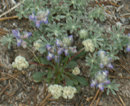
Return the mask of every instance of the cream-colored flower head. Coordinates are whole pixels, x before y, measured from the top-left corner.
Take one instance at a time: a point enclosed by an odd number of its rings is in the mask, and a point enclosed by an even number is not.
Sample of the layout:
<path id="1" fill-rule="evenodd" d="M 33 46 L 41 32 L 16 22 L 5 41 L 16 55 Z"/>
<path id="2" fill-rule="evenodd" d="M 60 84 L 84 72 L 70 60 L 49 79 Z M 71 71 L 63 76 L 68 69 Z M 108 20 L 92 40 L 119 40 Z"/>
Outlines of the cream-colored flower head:
<path id="1" fill-rule="evenodd" d="M 21 70 L 23 69 L 21 68 L 27 68 L 29 65 L 25 58 L 21 56 L 17 56 L 15 59 L 15 60 L 12 64 L 13 67 L 18 69 Z"/>
<path id="2" fill-rule="evenodd" d="M 69 86 L 65 86 L 63 89 L 63 93 L 62 97 L 65 99 L 72 99 L 73 98 L 75 93 L 77 93 L 76 88 Z"/>
<path id="3" fill-rule="evenodd" d="M 41 43 L 42 41 L 43 40 L 40 39 L 36 40 L 33 44 L 33 45 L 37 51 L 41 46 Z"/>
<path id="4" fill-rule="evenodd" d="M 75 67 L 72 71 L 72 74 L 76 75 L 80 74 L 80 70 L 79 67 Z"/>
<path id="5" fill-rule="evenodd" d="M 54 99 L 59 99 L 60 96 L 62 96 L 63 87 L 61 85 L 53 84 L 55 85 L 50 85 L 48 88 L 48 93 L 49 91 L 52 95 Z"/>
<path id="6" fill-rule="evenodd" d="M 91 39 L 86 39 L 88 40 L 85 40 L 81 43 L 84 45 L 85 49 L 85 51 L 86 51 L 89 52 L 87 51 L 93 52 L 95 49 L 95 47 Z"/>
<path id="7" fill-rule="evenodd" d="M 71 36 L 65 37 L 63 39 L 63 44 L 67 46 L 70 46 L 73 40 L 73 35 L 69 35 Z"/>
<path id="8" fill-rule="evenodd" d="M 88 33 L 85 29 L 81 29 L 83 30 L 80 30 L 79 35 L 80 33 L 80 38 L 85 38 L 88 34 Z"/>

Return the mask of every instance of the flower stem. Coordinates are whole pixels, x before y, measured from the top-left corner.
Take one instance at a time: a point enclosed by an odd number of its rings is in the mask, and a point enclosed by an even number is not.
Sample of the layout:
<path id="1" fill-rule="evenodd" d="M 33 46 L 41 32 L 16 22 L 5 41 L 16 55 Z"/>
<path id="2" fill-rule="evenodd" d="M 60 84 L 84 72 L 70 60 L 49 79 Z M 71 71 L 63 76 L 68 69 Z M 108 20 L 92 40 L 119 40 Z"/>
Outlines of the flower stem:
<path id="1" fill-rule="evenodd" d="M 76 54 L 72 56 L 67 62 L 68 63 L 77 55 L 85 49 L 83 47 L 81 50 L 76 53 L 74 53 Z"/>

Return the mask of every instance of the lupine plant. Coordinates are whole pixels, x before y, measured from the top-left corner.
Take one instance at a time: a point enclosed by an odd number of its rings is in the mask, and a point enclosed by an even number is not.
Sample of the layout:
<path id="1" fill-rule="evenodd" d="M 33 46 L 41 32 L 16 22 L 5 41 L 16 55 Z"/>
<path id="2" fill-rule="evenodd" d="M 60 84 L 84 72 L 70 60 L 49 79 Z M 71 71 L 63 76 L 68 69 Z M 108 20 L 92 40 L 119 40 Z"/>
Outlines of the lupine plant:
<path id="1" fill-rule="evenodd" d="M 2 44 L 4 45 L 8 43 L 8 48 L 10 49 L 12 43 L 16 43 L 19 48 L 19 46 L 26 47 L 31 47 L 38 51 L 42 54 L 45 54 L 41 57 L 37 56 L 34 60 L 37 65 L 44 67 L 43 72 L 37 72 L 32 75 L 34 82 L 40 82 L 43 80 L 50 85 L 47 92 L 51 92 L 54 98 L 58 99 L 64 93 L 62 85 L 66 89 L 71 89 L 69 93 L 69 91 L 65 94 L 69 94 L 74 88 L 74 92 L 72 96 L 66 95 L 62 97 L 66 99 L 71 99 L 75 93 L 81 89 L 81 86 L 88 86 L 88 80 L 81 73 L 79 66 L 75 60 L 81 57 L 86 58 L 86 66 L 88 66 L 90 71 L 89 75 L 91 79 L 90 84 L 91 87 L 96 87 L 103 91 L 107 88 L 107 94 L 109 94 L 110 89 L 114 95 L 115 94 L 114 90 L 118 91 L 119 84 L 115 84 L 115 81 L 111 81 L 108 76 L 110 70 L 114 68 L 112 62 L 119 58 L 117 55 L 120 50 L 124 50 L 130 53 L 130 34 L 126 35 L 124 34 L 124 30 L 118 26 L 112 26 L 112 31 L 107 31 L 95 20 L 99 20 L 105 22 L 106 18 L 105 14 L 105 10 L 103 8 L 103 4 L 101 7 L 97 6 L 92 10 L 90 12 L 86 11 L 87 6 L 88 7 L 90 0 L 49 0 L 51 1 L 46 0 L 42 1 L 43 0 L 26 0 L 21 7 L 16 9 L 18 13 L 17 15 L 20 19 L 25 17 L 30 20 L 30 25 L 32 25 L 35 30 L 32 32 L 27 32 L 27 31 L 20 33 L 18 29 L 12 30 L 12 34 L 11 34 L 6 37 L 4 36 L 1 40 Z M 82 48 L 76 47 L 75 45 L 78 39 L 82 40 L 81 41 Z M 56 95 L 56 89 L 58 89 L 60 93 Z"/>

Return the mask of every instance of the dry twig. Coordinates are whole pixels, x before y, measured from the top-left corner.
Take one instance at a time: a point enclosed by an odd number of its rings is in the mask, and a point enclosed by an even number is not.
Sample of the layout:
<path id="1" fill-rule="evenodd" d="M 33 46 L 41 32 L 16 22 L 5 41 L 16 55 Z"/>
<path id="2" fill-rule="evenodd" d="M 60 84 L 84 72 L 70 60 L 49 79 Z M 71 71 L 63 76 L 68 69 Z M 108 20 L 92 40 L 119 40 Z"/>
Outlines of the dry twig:
<path id="1" fill-rule="evenodd" d="M 100 100 L 100 98 L 103 92 L 100 92 L 99 96 L 96 103 L 96 106 L 98 106 L 98 104 Z"/>
<path id="2" fill-rule="evenodd" d="M 7 88 L 9 87 L 10 83 L 7 84 L 7 85 L 0 94 L 0 96 L 4 93 Z"/>
<path id="3" fill-rule="evenodd" d="M 118 95 L 121 102 L 122 102 L 123 106 L 126 106 L 124 102 L 120 96 Z"/>
<path id="4" fill-rule="evenodd" d="M 117 99 L 116 97 L 116 99 L 117 103 L 121 106 L 123 105 L 117 100 Z"/>
<path id="5" fill-rule="evenodd" d="M 9 19 L 14 19 L 19 17 L 15 16 L 11 16 L 13 17 L 8 17 L 0 18 L 0 21 L 3 21 Z"/>
<path id="6" fill-rule="evenodd" d="M 48 98 L 50 98 L 52 95 L 49 93 L 45 98 L 40 104 L 40 106 L 45 106 L 46 103 Z"/>
<path id="7" fill-rule="evenodd" d="M 92 106 L 98 95 L 100 91 L 100 89 L 98 89 L 96 94 L 91 103 L 90 106 Z"/>
<path id="8" fill-rule="evenodd" d="M 0 15 L 0 18 L 5 15 L 9 13 L 9 12 L 13 10 L 22 4 L 25 0 L 23 0 L 23 1 L 19 3 L 7 11 Z"/>

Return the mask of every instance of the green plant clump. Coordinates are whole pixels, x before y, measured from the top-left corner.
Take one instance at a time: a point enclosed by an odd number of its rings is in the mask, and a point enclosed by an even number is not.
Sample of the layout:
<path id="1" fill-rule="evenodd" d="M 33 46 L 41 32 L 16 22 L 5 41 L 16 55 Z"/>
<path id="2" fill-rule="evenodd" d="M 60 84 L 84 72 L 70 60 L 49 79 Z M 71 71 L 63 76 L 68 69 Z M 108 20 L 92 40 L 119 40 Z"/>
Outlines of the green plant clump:
<path id="1" fill-rule="evenodd" d="M 55 84 L 57 85 L 53 85 L 63 89 L 61 86 L 70 86 L 76 88 L 77 91 L 80 91 L 82 86 L 88 86 L 88 81 L 84 74 L 82 76 L 82 70 L 79 69 L 79 64 L 75 61 L 81 57 L 86 59 L 86 66 L 88 66 L 90 71 L 89 75 L 91 78 L 91 87 L 96 87 L 103 91 L 107 88 L 107 93 L 108 95 L 110 90 L 114 95 L 116 90 L 117 92 L 119 84 L 114 84 L 116 83 L 107 77 L 109 71 L 115 67 L 112 64 L 112 62 L 120 58 L 116 55 L 122 50 L 126 51 L 123 49 L 127 46 L 127 51 L 130 51 L 130 46 L 128 45 L 129 40 L 129 36 L 124 35 L 124 29 L 118 26 L 112 26 L 111 31 L 106 31 L 97 21 L 105 22 L 106 20 L 105 10 L 103 8 L 103 4 L 101 7 L 97 6 L 92 10 L 88 12 L 86 8 L 89 6 L 90 0 L 49 0 L 51 1 L 45 0 L 26 0 L 20 7 L 16 9 L 19 19 L 24 18 L 28 18 L 32 27 L 33 25 L 34 31 L 30 32 L 25 31 L 20 33 L 19 30 L 13 30 L 12 34 L 5 36 L 1 39 L 2 45 L 8 44 L 8 48 L 10 49 L 12 43 L 16 43 L 19 48 L 21 46 L 25 48 L 33 48 L 43 56 L 35 56 L 34 62 L 38 65 L 45 68 L 42 72 L 39 71 L 34 73 L 32 76 L 33 80 L 37 83 L 43 81 L 44 81 L 50 85 Z M 77 40 L 81 40 L 80 49 L 78 46 L 76 47 Z M 59 98 L 61 95 L 57 97 L 53 94 L 52 94 L 55 98 Z M 51 87 L 49 91 L 51 92 Z"/>

